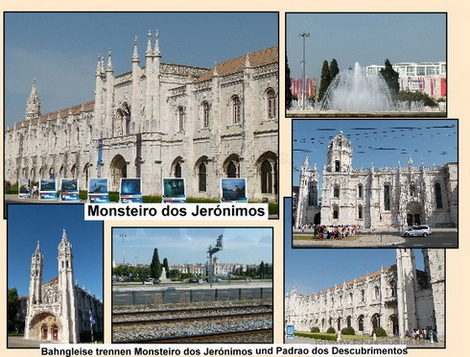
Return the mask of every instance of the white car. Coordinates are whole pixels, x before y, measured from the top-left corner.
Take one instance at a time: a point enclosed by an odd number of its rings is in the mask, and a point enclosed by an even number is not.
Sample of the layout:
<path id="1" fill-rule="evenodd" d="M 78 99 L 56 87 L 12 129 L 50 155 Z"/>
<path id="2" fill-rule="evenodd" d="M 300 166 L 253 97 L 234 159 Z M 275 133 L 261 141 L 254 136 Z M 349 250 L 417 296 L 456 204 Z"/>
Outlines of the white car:
<path id="1" fill-rule="evenodd" d="M 418 226 L 414 226 L 407 229 L 402 232 L 401 235 L 402 236 L 406 237 L 417 236 L 427 237 L 427 236 L 432 234 L 431 228 L 427 225 L 420 225 Z"/>

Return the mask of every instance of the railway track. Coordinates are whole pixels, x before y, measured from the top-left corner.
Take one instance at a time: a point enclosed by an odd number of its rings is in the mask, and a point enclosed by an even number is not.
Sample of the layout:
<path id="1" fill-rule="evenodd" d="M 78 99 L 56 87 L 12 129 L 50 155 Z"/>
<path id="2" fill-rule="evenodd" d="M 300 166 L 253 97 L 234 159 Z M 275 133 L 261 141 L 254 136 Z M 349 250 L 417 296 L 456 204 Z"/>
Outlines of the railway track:
<path id="1" fill-rule="evenodd" d="M 272 305 L 252 305 L 236 306 L 206 307 L 163 310 L 113 312 L 113 342 L 124 343 L 140 342 L 144 343 L 157 342 L 241 342 L 272 342 L 272 322 L 273 318 Z"/>
<path id="2" fill-rule="evenodd" d="M 241 306 L 233 306 L 211 307 L 163 310 L 130 311 L 120 312 L 113 312 L 113 323 L 116 324 L 148 323 L 157 322 L 180 321 L 189 321 L 196 318 L 203 319 L 209 319 L 215 317 L 223 317 L 255 315 L 272 314 L 272 305 L 243 305 Z"/>
<path id="3" fill-rule="evenodd" d="M 225 332 L 192 335 L 172 336 L 134 340 L 129 340 L 115 341 L 118 343 L 200 343 L 209 342 L 214 343 L 218 342 L 229 343 L 234 342 L 238 343 L 243 342 L 272 342 L 273 329 L 270 328 L 266 329 L 260 329 L 244 330 Z M 260 339 L 260 341 L 256 341 L 256 339 Z"/>

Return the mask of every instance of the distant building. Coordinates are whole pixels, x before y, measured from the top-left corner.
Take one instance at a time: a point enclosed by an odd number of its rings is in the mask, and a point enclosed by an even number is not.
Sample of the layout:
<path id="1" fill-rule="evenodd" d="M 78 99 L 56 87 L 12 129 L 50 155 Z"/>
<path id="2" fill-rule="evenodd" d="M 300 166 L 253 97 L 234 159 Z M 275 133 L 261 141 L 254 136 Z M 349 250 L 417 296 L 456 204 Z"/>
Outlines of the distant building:
<path id="1" fill-rule="evenodd" d="M 75 285 L 74 278 L 72 247 L 64 230 L 62 238 L 58 247 L 58 277 L 42 284 L 43 262 L 44 258 L 40 250 L 39 241 L 32 257 L 29 293 L 26 305 L 26 311 L 24 311 L 25 304 L 21 303 L 21 310 L 25 315 L 25 338 L 29 339 L 49 341 L 56 341 L 62 343 L 75 343 L 89 341 L 91 337 L 92 327 L 94 337 L 103 335 L 103 303 L 94 296 Z"/>
<path id="2" fill-rule="evenodd" d="M 296 96 L 299 100 L 302 96 L 303 90 L 303 79 L 299 78 L 291 78 L 291 92 L 293 96 Z M 316 78 L 306 78 L 306 98 L 315 98 L 317 94 L 317 89 L 318 87 Z"/>
<path id="3" fill-rule="evenodd" d="M 447 98 L 447 87 L 446 66 L 446 62 L 400 62 L 392 65 L 393 69 L 399 74 L 399 80 L 400 90 L 407 91 L 416 91 L 425 93 L 434 99 Z M 365 67 L 366 74 L 369 75 L 380 73 L 380 69 L 386 68 L 385 66 L 373 65 Z"/>
<path id="4" fill-rule="evenodd" d="M 444 339 L 445 333 L 445 249 L 423 249 L 425 271 L 416 270 L 415 257 L 414 252 L 409 249 L 397 249 L 396 254 L 397 264 L 368 274 L 311 295 L 299 295 L 295 290 L 288 293 L 285 299 L 285 324 L 294 324 L 296 331 L 309 331 L 313 327 L 318 327 L 321 332 L 326 332 L 329 327 L 333 327 L 337 332 L 347 327 L 352 327 L 356 334 L 371 335 L 374 328 L 380 327 L 384 328 L 388 335 L 404 337 L 410 329 L 426 328 L 437 331 L 440 339 Z"/>

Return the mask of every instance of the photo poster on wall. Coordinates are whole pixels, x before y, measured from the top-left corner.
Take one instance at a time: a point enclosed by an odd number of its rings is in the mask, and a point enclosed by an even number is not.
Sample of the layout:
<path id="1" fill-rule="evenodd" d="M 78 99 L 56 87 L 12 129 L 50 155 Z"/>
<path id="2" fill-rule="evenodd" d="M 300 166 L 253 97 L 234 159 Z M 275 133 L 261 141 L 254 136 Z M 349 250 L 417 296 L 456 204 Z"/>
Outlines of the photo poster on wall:
<path id="1" fill-rule="evenodd" d="M 57 180 L 54 178 L 51 178 L 47 179 L 40 179 L 39 196 L 40 199 L 45 200 L 56 200 L 58 199 L 57 190 Z"/>
<path id="2" fill-rule="evenodd" d="M 120 187 L 120 203 L 143 203 L 141 188 L 141 178 L 121 178 Z"/>
<path id="3" fill-rule="evenodd" d="M 110 203 L 109 194 L 108 178 L 90 178 L 88 182 L 88 203 Z"/>
<path id="4" fill-rule="evenodd" d="M 246 195 L 247 187 L 247 179 L 243 178 L 222 178 L 220 183 L 221 191 L 221 202 L 226 203 L 248 203 L 247 193 Z"/>
<path id="5" fill-rule="evenodd" d="M 61 188 L 60 192 L 61 191 L 60 195 L 61 201 L 68 202 L 78 202 L 80 201 L 79 192 L 79 184 L 78 179 L 61 178 L 61 182 L 60 186 Z"/>
<path id="6" fill-rule="evenodd" d="M 186 203 L 185 178 L 162 178 L 162 184 L 163 190 L 162 201 L 165 203 Z"/>
<path id="7" fill-rule="evenodd" d="M 31 187 L 30 180 L 28 179 L 19 179 L 18 186 L 18 198 L 23 199 L 31 198 Z"/>

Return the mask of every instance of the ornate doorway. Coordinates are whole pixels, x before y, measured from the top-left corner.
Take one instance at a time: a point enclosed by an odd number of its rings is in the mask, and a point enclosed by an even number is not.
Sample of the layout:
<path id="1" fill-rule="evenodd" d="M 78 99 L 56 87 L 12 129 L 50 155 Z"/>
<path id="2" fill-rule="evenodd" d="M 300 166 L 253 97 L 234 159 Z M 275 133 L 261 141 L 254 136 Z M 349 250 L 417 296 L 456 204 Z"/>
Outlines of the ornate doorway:
<path id="1" fill-rule="evenodd" d="M 407 225 L 410 226 L 419 225 L 423 223 L 422 209 L 422 205 L 418 202 L 416 201 L 412 201 L 407 204 L 406 209 Z"/>
<path id="2" fill-rule="evenodd" d="M 111 162 L 110 168 L 111 176 L 111 181 L 110 190 L 113 191 L 118 191 L 119 189 L 120 183 L 120 179 L 122 178 L 126 178 L 127 176 L 127 163 L 124 158 L 120 155 L 116 155 Z"/>

